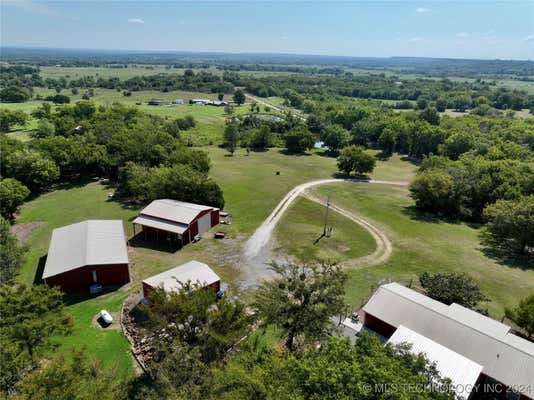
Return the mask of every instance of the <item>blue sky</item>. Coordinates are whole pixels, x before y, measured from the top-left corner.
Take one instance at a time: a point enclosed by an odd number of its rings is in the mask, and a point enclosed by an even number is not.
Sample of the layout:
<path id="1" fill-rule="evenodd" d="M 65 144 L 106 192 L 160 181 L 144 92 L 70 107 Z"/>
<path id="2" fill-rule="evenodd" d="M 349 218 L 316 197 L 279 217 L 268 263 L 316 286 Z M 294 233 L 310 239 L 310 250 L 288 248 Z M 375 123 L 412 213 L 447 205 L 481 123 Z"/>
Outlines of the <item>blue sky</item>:
<path id="1" fill-rule="evenodd" d="M 5 46 L 26 46 L 103 49 L 209 51 L 234 52 L 257 52 L 367 56 L 418 56 L 471 58 L 534 59 L 534 1 L 438 1 L 416 2 L 386 1 L 349 2 L 319 1 L 306 2 L 228 1 L 194 2 L 166 1 L 72 1 L 41 2 L 26 0 L 1 0 L 1 44 Z"/>

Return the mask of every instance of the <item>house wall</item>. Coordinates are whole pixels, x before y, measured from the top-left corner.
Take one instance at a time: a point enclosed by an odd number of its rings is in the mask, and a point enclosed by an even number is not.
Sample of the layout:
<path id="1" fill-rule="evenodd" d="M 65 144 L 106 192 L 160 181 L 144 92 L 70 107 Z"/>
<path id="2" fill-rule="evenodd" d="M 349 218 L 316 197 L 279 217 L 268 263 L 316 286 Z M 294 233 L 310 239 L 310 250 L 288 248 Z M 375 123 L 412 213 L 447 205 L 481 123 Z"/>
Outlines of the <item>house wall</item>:
<path id="1" fill-rule="evenodd" d="M 389 339 L 393 334 L 397 328 L 379 319 L 368 313 L 364 313 L 364 320 L 363 324 L 368 328 L 377 333 Z"/>
<path id="2" fill-rule="evenodd" d="M 111 265 L 94 265 L 81 267 L 74 270 L 68 271 L 45 279 L 45 283 L 49 286 L 58 286 L 64 293 L 72 293 L 88 291 L 90 286 L 94 283 L 93 280 L 92 271 L 96 271 L 97 275 L 97 282 L 104 286 L 113 285 L 122 285 L 130 282 L 129 264 L 113 264 Z"/>

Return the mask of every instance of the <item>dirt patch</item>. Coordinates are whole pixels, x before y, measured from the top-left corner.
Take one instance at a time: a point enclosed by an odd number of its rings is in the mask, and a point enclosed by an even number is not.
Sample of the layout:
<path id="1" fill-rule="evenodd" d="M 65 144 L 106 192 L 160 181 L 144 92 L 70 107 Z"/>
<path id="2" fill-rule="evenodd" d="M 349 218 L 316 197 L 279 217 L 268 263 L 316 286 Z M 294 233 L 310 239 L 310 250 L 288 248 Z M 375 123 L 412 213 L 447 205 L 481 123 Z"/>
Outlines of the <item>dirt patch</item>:
<path id="1" fill-rule="evenodd" d="M 11 232 L 16 236 L 20 243 L 26 243 L 31 237 L 34 231 L 41 226 L 45 222 L 39 221 L 30 222 L 21 224 L 17 224 L 11 227 Z"/>

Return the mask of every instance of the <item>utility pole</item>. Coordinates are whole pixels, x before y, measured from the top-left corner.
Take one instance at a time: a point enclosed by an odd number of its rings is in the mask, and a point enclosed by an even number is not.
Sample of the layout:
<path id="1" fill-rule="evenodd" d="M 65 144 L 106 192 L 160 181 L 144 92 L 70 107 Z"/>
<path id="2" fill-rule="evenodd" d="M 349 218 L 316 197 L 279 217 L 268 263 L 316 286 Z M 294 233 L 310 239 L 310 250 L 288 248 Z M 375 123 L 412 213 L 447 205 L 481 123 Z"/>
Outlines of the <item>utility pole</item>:
<path id="1" fill-rule="evenodd" d="M 327 226 L 328 213 L 330 206 L 330 195 L 328 195 L 326 205 L 325 217 L 324 222 L 323 232 L 323 236 L 327 236 L 328 231 Z"/>

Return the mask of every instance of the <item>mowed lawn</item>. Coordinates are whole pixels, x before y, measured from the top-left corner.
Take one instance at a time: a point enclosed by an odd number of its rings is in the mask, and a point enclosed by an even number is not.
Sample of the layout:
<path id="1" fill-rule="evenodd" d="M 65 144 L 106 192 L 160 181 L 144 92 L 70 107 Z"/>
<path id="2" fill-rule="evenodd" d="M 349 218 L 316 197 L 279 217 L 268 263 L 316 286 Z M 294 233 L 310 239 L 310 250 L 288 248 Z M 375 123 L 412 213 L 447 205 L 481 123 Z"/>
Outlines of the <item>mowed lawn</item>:
<path id="1" fill-rule="evenodd" d="M 280 249 L 285 254 L 307 263 L 314 262 L 341 262 L 361 257 L 372 253 L 376 248 L 376 244 L 373 238 L 365 229 L 332 210 L 328 212 L 327 227 L 332 229 L 330 236 L 322 237 L 326 207 L 299 196 L 286 212 L 281 222 L 275 229 L 276 248 Z"/>
<path id="2" fill-rule="evenodd" d="M 479 237 L 480 230 L 461 223 L 451 223 L 418 218 L 412 209 L 413 203 L 407 188 L 377 184 L 351 183 L 349 184 L 332 184 L 311 189 L 313 193 L 324 199 L 330 193 L 332 203 L 362 216 L 384 231 L 393 244 L 393 254 L 387 262 L 382 265 L 349 271 L 350 279 L 347 289 L 347 299 L 352 304 L 358 306 L 372 293 L 373 288 L 383 282 L 396 281 L 408 285 L 412 279 L 417 286 L 419 274 L 425 271 L 434 272 L 465 272 L 478 282 L 482 290 L 492 301 L 487 304 L 491 317 L 501 320 L 505 307 L 512 307 L 522 298 L 534 292 L 534 268 L 526 269 L 514 268 L 499 264 L 482 253 Z"/>

